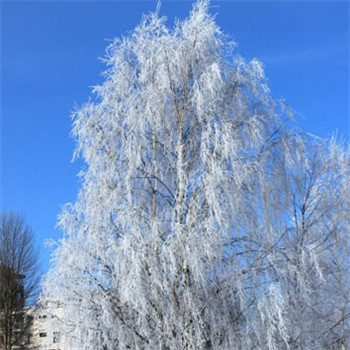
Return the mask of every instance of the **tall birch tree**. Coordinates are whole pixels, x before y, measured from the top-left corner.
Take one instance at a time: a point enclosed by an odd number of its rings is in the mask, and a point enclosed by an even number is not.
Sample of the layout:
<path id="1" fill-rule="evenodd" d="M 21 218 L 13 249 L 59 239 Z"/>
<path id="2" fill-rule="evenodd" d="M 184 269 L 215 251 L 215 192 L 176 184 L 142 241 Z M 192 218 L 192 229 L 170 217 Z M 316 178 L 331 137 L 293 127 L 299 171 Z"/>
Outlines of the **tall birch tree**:
<path id="1" fill-rule="evenodd" d="M 53 265 L 44 283 L 44 296 L 60 300 L 64 310 L 62 326 L 72 344 L 81 349 L 156 349 L 167 350 L 190 349 L 337 349 L 348 344 L 349 285 L 348 281 L 349 263 L 347 259 L 349 231 L 349 154 L 345 146 L 313 138 L 293 128 L 291 110 L 270 95 L 262 65 L 257 59 L 247 61 L 235 53 L 235 43 L 223 34 L 210 13 L 208 1 L 199 1 L 194 5 L 189 17 L 169 29 L 164 18 L 156 12 L 143 17 L 141 23 L 128 36 L 116 39 L 107 49 L 105 61 L 108 67 L 103 84 L 94 88 L 95 98 L 76 110 L 73 116 L 73 136 L 76 141 L 75 157 L 82 156 L 87 165 L 80 175 L 82 184 L 76 202 L 67 204 L 60 216 L 60 222 L 64 235 L 53 255 Z"/>

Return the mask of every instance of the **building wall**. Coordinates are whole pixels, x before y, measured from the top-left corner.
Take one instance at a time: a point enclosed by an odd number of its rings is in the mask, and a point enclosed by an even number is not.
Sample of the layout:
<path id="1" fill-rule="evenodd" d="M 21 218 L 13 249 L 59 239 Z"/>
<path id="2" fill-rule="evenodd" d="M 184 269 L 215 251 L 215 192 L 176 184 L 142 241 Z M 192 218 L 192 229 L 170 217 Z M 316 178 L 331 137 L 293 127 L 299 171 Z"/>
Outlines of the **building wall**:
<path id="1" fill-rule="evenodd" d="M 59 306 L 47 308 L 46 305 L 35 308 L 34 315 L 34 319 L 32 333 L 31 345 L 31 349 L 36 350 L 70 350 L 66 345 L 65 336 L 61 330 L 60 323 L 60 317 L 62 314 L 62 310 Z"/>

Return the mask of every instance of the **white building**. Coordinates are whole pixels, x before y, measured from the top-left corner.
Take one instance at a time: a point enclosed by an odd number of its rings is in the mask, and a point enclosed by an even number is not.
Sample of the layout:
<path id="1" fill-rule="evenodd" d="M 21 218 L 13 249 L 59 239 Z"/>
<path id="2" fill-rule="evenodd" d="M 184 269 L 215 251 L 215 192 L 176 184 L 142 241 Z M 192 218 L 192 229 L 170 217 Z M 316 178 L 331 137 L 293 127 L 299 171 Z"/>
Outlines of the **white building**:
<path id="1" fill-rule="evenodd" d="M 31 348 L 37 350 L 68 350 L 65 343 L 65 337 L 61 330 L 62 327 L 60 326 L 61 322 L 62 309 L 59 304 L 59 303 L 47 300 L 39 306 L 34 308 L 34 317 L 31 335 Z"/>

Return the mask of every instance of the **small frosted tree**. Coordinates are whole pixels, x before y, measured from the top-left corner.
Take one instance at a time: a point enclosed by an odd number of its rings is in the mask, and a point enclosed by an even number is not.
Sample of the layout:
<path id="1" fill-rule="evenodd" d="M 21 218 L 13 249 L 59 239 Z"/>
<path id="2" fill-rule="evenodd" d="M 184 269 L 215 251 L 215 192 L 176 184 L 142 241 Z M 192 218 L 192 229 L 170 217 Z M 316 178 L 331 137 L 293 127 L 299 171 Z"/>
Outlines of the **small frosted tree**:
<path id="1" fill-rule="evenodd" d="M 53 265 L 44 284 L 44 295 L 59 299 L 64 307 L 63 328 L 70 341 L 80 348 L 99 349 L 158 349 L 167 350 L 190 349 L 328 349 L 346 346 L 348 305 L 346 279 L 348 275 L 347 253 L 349 194 L 349 157 L 342 147 L 313 139 L 295 131 L 290 122 L 291 113 L 284 104 L 271 98 L 259 60 L 246 61 L 233 53 L 235 45 L 223 34 L 208 11 L 208 1 L 199 1 L 194 6 L 190 16 L 170 30 L 165 24 L 165 20 L 156 13 L 144 17 L 141 23 L 129 36 L 117 39 L 107 48 L 105 82 L 94 88 L 96 99 L 84 105 L 74 113 L 73 135 L 77 143 L 75 155 L 82 155 L 88 167 L 81 174 L 82 186 L 76 202 L 66 206 L 60 217 L 60 224 L 65 233 L 53 255 Z"/>

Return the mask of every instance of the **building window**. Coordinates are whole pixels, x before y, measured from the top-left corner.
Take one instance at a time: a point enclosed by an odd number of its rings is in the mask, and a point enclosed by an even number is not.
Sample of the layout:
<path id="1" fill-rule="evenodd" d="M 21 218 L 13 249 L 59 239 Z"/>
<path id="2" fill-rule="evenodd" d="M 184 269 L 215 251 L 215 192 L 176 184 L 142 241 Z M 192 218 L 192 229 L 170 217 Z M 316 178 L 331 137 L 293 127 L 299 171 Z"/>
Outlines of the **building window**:
<path id="1" fill-rule="evenodd" d="M 40 334 L 39 332 L 39 337 L 42 338 L 43 337 L 47 337 L 47 333 L 45 332 L 41 332 Z"/>
<path id="2" fill-rule="evenodd" d="M 53 343 L 59 343 L 60 339 L 60 332 L 53 332 Z"/>

